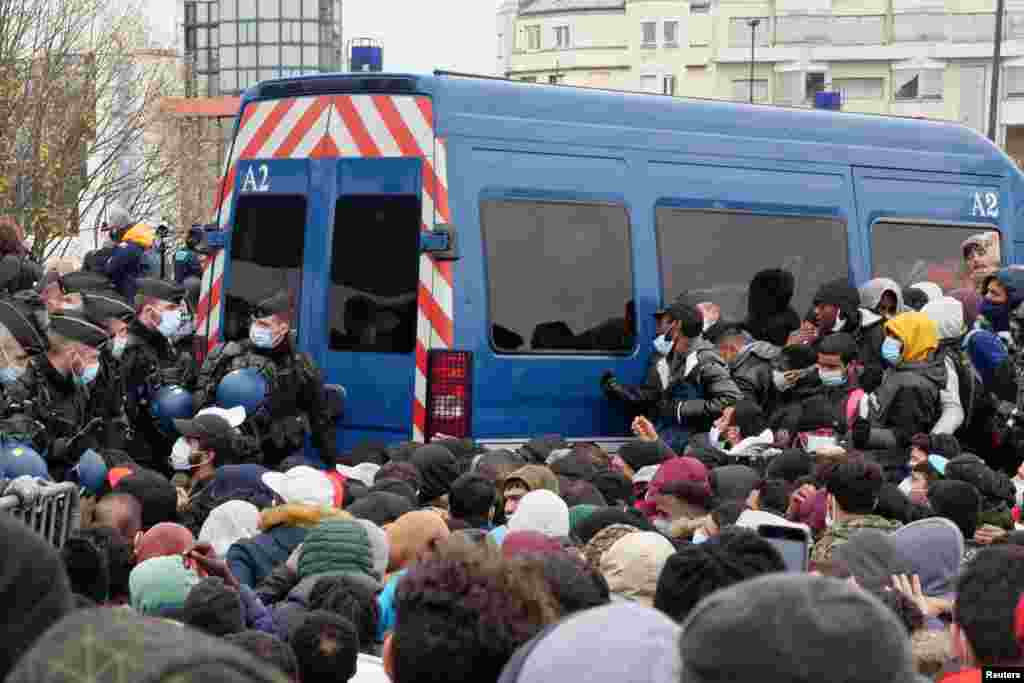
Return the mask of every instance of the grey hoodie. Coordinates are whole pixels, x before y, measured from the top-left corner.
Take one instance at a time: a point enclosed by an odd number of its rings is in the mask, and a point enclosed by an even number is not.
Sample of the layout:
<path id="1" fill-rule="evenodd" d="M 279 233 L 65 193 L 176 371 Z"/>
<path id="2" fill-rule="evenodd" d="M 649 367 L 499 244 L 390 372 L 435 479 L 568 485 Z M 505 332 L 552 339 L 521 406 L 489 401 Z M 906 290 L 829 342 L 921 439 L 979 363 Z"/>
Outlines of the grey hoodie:
<path id="1" fill-rule="evenodd" d="M 890 291 L 895 295 L 897 302 L 897 313 L 902 312 L 904 308 L 902 290 L 896 282 L 888 278 L 877 278 L 867 282 L 859 288 L 861 306 L 872 311 L 876 311 L 883 295 L 886 291 Z"/>
<path id="2" fill-rule="evenodd" d="M 956 365 L 947 353 L 945 357 L 947 381 L 944 389 L 940 390 L 941 414 L 932 430 L 933 434 L 952 434 L 961 427 L 965 419 L 965 412 L 961 401 L 959 377 Z M 931 301 L 923 307 L 921 312 L 927 315 L 936 322 L 940 343 L 958 339 L 963 334 L 964 322 L 963 304 L 953 297 L 942 297 Z"/>

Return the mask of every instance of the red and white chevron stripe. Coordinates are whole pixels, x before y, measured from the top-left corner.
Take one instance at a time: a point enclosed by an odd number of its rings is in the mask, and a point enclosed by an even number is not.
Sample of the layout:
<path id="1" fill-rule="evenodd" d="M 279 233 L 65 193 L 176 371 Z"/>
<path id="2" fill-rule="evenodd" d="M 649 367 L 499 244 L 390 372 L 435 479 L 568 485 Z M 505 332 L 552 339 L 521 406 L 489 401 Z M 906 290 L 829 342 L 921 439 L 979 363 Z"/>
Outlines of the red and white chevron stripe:
<path id="1" fill-rule="evenodd" d="M 435 138 L 431 99 L 420 96 L 357 95 L 304 97 L 251 103 L 245 107 L 223 174 L 215 208 L 219 227 L 229 231 L 239 160 L 363 157 L 415 157 L 423 160 L 422 227 L 430 230 L 434 224 L 451 222 L 447 194 L 446 154 L 444 141 Z M 420 264 L 414 402 L 413 439 L 424 441 L 426 418 L 427 350 L 450 349 L 453 343 L 453 285 L 451 265 L 423 254 Z M 197 328 L 206 332 L 210 350 L 219 342 L 222 316 L 221 293 L 226 254 L 223 249 L 211 259 L 204 273 L 201 297 L 197 313 Z"/>

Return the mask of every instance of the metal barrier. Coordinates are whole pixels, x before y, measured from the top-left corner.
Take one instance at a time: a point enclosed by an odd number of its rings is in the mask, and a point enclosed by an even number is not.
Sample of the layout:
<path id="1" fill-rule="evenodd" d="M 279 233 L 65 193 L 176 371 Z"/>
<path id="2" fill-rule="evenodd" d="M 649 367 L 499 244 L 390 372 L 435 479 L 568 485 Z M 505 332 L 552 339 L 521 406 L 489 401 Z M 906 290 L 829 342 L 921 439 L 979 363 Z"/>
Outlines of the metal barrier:
<path id="1" fill-rule="evenodd" d="M 32 506 L 23 506 L 19 497 L 13 496 L 0 497 L 0 512 L 6 512 L 21 519 L 58 549 L 62 547 L 72 532 L 79 528 L 81 519 L 79 487 L 73 483 L 66 483 L 40 485 L 39 490 L 39 497 Z"/>

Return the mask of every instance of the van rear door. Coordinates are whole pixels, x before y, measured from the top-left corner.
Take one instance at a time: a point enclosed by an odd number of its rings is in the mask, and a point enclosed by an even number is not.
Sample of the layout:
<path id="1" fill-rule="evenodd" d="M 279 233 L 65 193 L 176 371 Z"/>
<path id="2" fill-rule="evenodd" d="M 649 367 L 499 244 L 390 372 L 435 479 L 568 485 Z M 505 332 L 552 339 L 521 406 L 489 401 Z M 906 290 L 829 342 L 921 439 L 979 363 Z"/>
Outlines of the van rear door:
<path id="1" fill-rule="evenodd" d="M 410 438 L 413 424 L 413 399 L 416 358 L 420 255 L 422 164 L 418 158 L 349 158 L 334 163 L 335 174 L 330 190 L 330 222 L 322 234 L 322 289 L 313 302 L 324 309 L 317 317 L 319 332 L 316 343 L 321 345 L 324 371 L 329 381 L 345 385 L 347 396 L 341 447 L 347 450 L 366 440 L 388 443 Z"/>

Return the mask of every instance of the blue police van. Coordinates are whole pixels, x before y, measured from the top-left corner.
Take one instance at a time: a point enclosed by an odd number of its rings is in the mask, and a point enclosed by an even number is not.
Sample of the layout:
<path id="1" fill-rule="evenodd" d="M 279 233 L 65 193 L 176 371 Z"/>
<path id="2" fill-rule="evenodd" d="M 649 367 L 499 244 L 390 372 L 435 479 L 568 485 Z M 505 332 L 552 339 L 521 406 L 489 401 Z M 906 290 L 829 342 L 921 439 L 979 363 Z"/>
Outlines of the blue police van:
<path id="1" fill-rule="evenodd" d="M 486 444 L 513 444 L 543 433 L 615 445 L 630 433 L 626 413 L 603 396 L 598 379 L 609 369 L 625 382 L 642 380 L 655 333 L 654 311 L 684 291 L 720 306 L 724 319 L 743 319 L 750 278 L 764 268 L 786 268 L 797 279 L 793 307 L 803 314 L 819 284 L 846 273 L 855 284 L 880 275 L 905 283 L 946 278 L 946 288 L 955 287 L 965 266 L 961 245 L 974 234 L 997 232 L 1003 262 L 1015 262 L 1024 248 L 1016 219 L 1024 208 L 1024 182 L 1014 163 L 975 131 L 950 123 L 531 84 L 439 72 L 429 76 L 365 74 L 315 76 L 264 82 L 244 95 L 218 201 L 222 248 L 205 270 L 198 328 L 210 344 L 243 336 L 252 304 L 283 289 L 292 293 L 298 344 L 348 396 L 339 441 L 343 450 L 367 439 L 390 442 L 438 435 L 470 436 Z"/>

